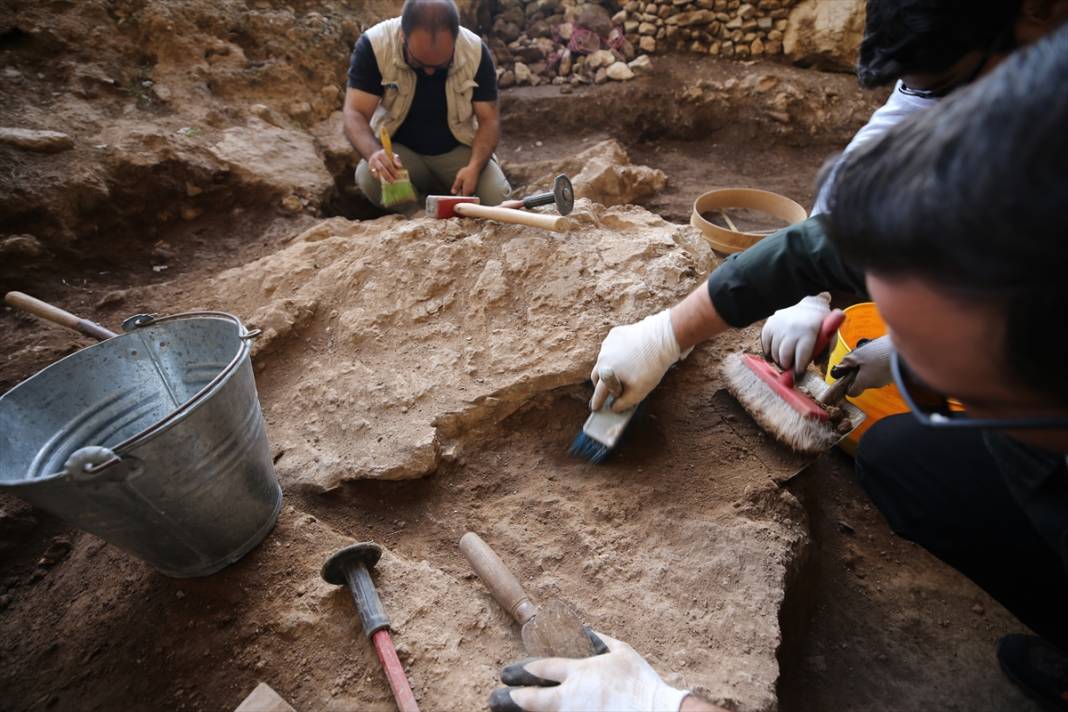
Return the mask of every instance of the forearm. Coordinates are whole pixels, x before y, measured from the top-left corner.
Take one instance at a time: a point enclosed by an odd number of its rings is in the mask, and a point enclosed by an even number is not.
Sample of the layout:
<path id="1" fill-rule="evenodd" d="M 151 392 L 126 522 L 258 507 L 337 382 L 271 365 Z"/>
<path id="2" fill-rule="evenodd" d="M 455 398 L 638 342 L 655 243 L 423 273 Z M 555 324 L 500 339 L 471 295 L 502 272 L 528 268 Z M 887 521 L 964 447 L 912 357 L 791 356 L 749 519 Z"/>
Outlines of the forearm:
<path id="1" fill-rule="evenodd" d="M 728 712 L 723 708 L 709 703 L 689 693 L 684 699 L 679 709 L 679 712 Z"/>
<path id="2" fill-rule="evenodd" d="M 499 118 L 495 116 L 487 120 L 480 119 L 471 148 L 471 157 L 468 164 L 481 171 L 489 161 L 499 141 Z"/>
<path id="3" fill-rule="evenodd" d="M 765 238 L 744 252 L 732 255 L 712 273 L 707 284 L 709 299 L 719 317 L 728 325 L 741 328 L 767 317 L 777 310 L 794 304 L 804 297 L 824 291 L 844 291 L 866 297 L 863 273 L 845 262 L 826 236 L 822 222 L 814 217 L 806 221 L 786 228 Z"/>
<path id="4" fill-rule="evenodd" d="M 670 311 L 672 329 L 682 352 L 688 349 L 727 330 L 730 326 L 719 315 L 710 297 L 706 285 L 702 284 Z"/>
<path id="5" fill-rule="evenodd" d="M 343 111 L 343 118 L 344 133 L 352 146 L 364 159 L 368 159 L 382 147 L 370 128 L 369 122 L 363 114 L 357 111 Z"/>

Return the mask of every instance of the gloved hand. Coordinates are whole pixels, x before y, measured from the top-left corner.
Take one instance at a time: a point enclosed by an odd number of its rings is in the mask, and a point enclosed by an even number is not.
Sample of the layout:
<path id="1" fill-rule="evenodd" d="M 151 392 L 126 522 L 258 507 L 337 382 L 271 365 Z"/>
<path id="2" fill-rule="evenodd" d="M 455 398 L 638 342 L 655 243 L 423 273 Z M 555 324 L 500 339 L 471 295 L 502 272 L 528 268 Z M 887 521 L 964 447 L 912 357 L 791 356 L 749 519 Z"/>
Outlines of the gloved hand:
<path id="1" fill-rule="evenodd" d="M 779 310 L 766 320 L 761 333 L 761 343 L 766 358 L 772 360 L 784 370 L 793 368 L 796 376 L 800 377 L 814 358 L 814 351 L 823 321 L 830 313 L 830 293 L 824 292 L 817 295 L 805 297 L 797 304 L 791 307 Z"/>
<path id="2" fill-rule="evenodd" d="M 636 323 L 612 328 L 602 344 L 598 358 L 591 375 L 595 390 L 589 406 L 592 411 L 600 410 L 610 394 L 616 398 L 611 407 L 617 413 L 639 404 L 660 381 L 670 367 L 690 353 L 682 354 L 672 327 L 669 308 Z M 605 375 L 609 368 L 614 374 L 616 383 Z"/>
<path id="3" fill-rule="evenodd" d="M 882 387 L 892 382 L 891 361 L 890 357 L 894 349 L 889 334 L 859 346 L 844 357 L 831 371 L 831 375 L 836 378 L 846 377 L 854 369 L 858 369 L 857 374 L 848 392 L 849 396 L 856 397 L 867 389 Z"/>
<path id="4" fill-rule="evenodd" d="M 495 689 L 490 698 L 491 712 L 600 712 L 608 710 L 615 712 L 677 712 L 688 692 L 670 687 L 631 646 L 600 633 L 595 633 L 605 643 L 609 652 L 586 658 L 539 658 L 522 661 L 504 668 L 500 680 L 510 687 Z"/>

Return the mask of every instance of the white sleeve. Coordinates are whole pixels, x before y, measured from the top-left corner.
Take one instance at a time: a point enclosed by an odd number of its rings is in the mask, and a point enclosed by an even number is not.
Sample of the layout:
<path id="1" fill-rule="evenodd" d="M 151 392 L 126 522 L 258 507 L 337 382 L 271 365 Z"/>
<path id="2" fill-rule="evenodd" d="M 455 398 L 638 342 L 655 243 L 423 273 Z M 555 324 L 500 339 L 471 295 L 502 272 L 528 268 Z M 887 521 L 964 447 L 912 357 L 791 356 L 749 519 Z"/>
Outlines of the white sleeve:
<path id="1" fill-rule="evenodd" d="M 894 126 L 912 114 L 935 105 L 938 100 L 913 96 L 902 91 L 902 83 L 898 81 L 885 104 L 874 112 L 867 124 L 858 131 L 839 157 L 822 184 L 811 212 L 813 216 L 827 211 L 827 204 L 834 177 L 844 158 L 856 148 L 881 136 Z"/>

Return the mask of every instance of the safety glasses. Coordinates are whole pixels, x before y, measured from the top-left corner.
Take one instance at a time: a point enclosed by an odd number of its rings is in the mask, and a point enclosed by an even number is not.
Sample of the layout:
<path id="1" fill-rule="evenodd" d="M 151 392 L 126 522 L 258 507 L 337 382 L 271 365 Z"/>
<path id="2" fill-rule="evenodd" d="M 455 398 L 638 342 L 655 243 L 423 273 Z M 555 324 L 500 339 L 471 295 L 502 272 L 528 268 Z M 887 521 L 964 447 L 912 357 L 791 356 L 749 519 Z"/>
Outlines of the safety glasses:
<path id="1" fill-rule="evenodd" d="M 433 70 L 436 72 L 448 70 L 453 62 L 453 56 L 450 56 L 449 60 L 441 64 L 426 64 L 421 62 L 413 56 L 409 50 L 407 37 L 403 41 L 403 46 L 405 61 L 411 69 L 418 71 Z"/>
<path id="2" fill-rule="evenodd" d="M 891 354 L 891 367 L 894 380 L 902 396 L 916 418 L 925 426 L 934 428 L 975 429 L 1035 429 L 1068 428 L 1068 417 L 1041 417 L 1006 419 L 981 419 L 969 417 L 965 411 L 953 407 L 948 397 L 931 389 L 909 370 L 896 351 Z"/>

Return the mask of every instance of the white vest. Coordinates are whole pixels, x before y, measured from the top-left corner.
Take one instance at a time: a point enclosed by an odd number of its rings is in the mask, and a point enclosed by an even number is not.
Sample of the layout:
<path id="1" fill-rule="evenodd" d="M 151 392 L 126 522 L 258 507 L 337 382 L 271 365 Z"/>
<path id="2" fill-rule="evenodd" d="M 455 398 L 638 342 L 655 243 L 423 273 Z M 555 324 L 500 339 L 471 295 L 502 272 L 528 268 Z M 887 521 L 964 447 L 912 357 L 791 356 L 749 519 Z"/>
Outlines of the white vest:
<path id="1" fill-rule="evenodd" d="M 417 80 L 416 72 L 405 62 L 400 17 L 378 23 L 366 31 L 381 75 L 384 94 L 370 122 L 370 127 L 377 136 L 383 126 L 391 136 L 400 128 L 410 111 L 415 93 Z M 473 90 L 478 86 L 475 78 L 482 56 L 482 45 L 479 37 L 462 26 L 456 39 L 454 56 L 445 84 L 449 129 L 460 143 L 470 146 L 474 140 L 477 124 L 472 103 Z"/>

